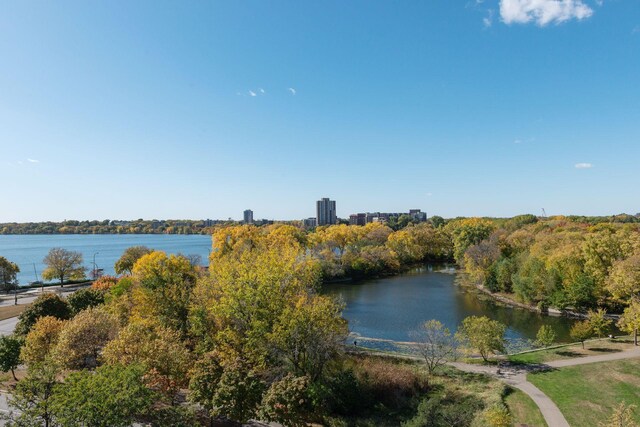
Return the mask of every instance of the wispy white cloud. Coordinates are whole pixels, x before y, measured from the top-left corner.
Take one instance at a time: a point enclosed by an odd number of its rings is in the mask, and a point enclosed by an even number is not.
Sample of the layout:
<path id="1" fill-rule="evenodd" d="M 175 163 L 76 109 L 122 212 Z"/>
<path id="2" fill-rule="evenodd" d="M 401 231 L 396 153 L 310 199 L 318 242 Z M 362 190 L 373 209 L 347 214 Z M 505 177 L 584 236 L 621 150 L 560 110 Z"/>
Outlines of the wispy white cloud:
<path id="1" fill-rule="evenodd" d="M 516 139 L 512 142 L 515 144 L 522 144 L 523 141 L 520 139 Z"/>
<path id="2" fill-rule="evenodd" d="M 296 93 L 296 89 L 289 87 L 288 90 L 292 95 L 296 95 L 297 91 Z"/>
<path id="3" fill-rule="evenodd" d="M 27 161 L 31 163 L 39 163 L 39 160 L 28 158 Z"/>
<path id="4" fill-rule="evenodd" d="M 494 12 L 492 9 L 488 9 L 487 12 L 487 17 L 486 15 L 483 19 L 483 24 L 484 28 L 489 28 L 492 26 L 493 22 Z"/>
<path id="5" fill-rule="evenodd" d="M 252 97 L 258 96 L 257 95 L 254 91 L 250 90 L 249 89 L 248 94 Z"/>
<path id="6" fill-rule="evenodd" d="M 540 26 L 545 26 L 551 23 L 558 24 L 573 19 L 581 20 L 588 18 L 593 14 L 593 10 L 582 0 L 500 0 L 500 15 L 503 21 L 507 24 L 524 24 L 533 22 Z"/>
<path id="7" fill-rule="evenodd" d="M 593 164 L 589 163 L 577 163 L 576 165 L 575 163 L 575 168 L 578 169 L 589 169 L 593 167 Z"/>
<path id="8" fill-rule="evenodd" d="M 261 89 L 260 87 L 259 92 L 264 95 L 266 93 L 264 89 L 262 87 Z"/>
<path id="9" fill-rule="evenodd" d="M 426 193 L 427 198 L 428 197 L 430 197 L 434 194 L 430 192 Z"/>

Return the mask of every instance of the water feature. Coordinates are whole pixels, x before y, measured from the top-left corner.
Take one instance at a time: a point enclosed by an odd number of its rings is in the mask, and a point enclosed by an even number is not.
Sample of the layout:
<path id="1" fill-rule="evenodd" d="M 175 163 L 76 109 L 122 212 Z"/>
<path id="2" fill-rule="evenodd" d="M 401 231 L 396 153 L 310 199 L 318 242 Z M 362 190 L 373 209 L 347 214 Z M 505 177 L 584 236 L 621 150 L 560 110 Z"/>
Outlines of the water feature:
<path id="1" fill-rule="evenodd" d="M 400 342 L 411 341 L 410 331 L 426 320 L 437 319 L 454 332 L 465 317 L 473 315 L 484 315 L 508 325 L 506 337 L 511 342 L 534 339 L 540 326 L 544 324 L 551 325 L 555 331 L 559 341 L 569 341 L 569 330 L 574 320 L 564 317 L 544 315 L 523 309 L 502 305 L 471 287 L 461 284 L 454 270 L 449 269 L 444 271 L 425 267 L 397 276 L 351 283 L 333 283 L 325 285 L 323 292 L 342 298 L 347 305 L 343 315 L 349 322 L 350 330 L 355 337 L 359 336 Z"/>
<path id="2" fill-rule="evenodd" d="M 43 259 L 51 248 L 58 247 L 83 253 L 84 264 L 88 272 L 93 269 L 94 254 L 97 267 L 104 269 L 104 274 L 114 274 L 114 264 L 127 247 L 142 245 L 169 253 L 195 254 L 201 256 L 206 264 L 211 246 L 211 236 L 205 235 L 127 235 L 0 235 L 0 255 L 17 264 L 21 270 L 18 276 L 19 283 L 23 285 L 36 281 L 36 273 L 41 281 L 41 274 L 44 269 Z"/>

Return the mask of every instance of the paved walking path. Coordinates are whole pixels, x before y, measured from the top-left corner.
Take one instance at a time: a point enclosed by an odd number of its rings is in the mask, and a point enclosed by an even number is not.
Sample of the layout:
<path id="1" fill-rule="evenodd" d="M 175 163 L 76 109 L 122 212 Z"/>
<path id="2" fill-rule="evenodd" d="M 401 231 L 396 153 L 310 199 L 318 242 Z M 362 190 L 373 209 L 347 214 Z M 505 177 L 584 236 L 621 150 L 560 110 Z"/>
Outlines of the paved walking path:
<path id="1" fill-rule="evenodd" d="M 568 423 L 556 404 L 538 388 L 527 380 L 527 374 L 531 372 L 550 369 L 594 363 L 612 361 L 640 357 L 640 347 L 636 347 L 621 352 L 559 360 L 537 365 L 517 365 L 507 364 L 499 366 L 487 366 L 453 362 L 449 364 L 465 372 L 482 373 L 491 375 L 524 392 L 536 403 L 549 427 L 569 427 Z"/>
<path id="2" fill-rule="evenodd" d="M 453 362 L 451 365 L 465 372 L 480 373 L 486 374 L 498 378 L 513 387 L 519 389 L 528 395 L 536 403 L 549 427 L 570 427 L 565 418 L 555 403 L 532 383 L 528 382 L 526 376 L 531 369 L 527 369 L 522 366 L 487 366 Z"/>

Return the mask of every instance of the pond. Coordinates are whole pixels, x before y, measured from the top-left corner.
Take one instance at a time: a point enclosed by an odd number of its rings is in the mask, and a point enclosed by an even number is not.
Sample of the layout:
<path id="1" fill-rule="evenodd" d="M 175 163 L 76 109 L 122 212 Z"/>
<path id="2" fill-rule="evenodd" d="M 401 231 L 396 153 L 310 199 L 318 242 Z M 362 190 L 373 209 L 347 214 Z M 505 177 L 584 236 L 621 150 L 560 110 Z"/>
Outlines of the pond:
<path id="1" fill-rule="evenodd" d="M 506 337 L 513 344 L 534 339 L 538 330 L 544 324 L 552 326 L 559 341 L 570 341 L 569 330 L 575 320 L 564 317 L 544 315 L 523 309 L 502 305 L 471 287 L 462 285 L 455 270 L 448 268 L 441 269 L 424 267 L 396 276 L 357 282 L 331 283 L 324 285 L 323 292 L 343 299 L 346 305 L 343 315 L 349 322 L 350 331 L 355 340 L 381 343 L 383 339 L 399 342 L 412 341 L 410 331 L 414 330 L 422 323 L 431 319 L 437 319 L 454 332 L 465 317 L 473 315 L 480 316 L 484 315 L 508 325 Z"/>

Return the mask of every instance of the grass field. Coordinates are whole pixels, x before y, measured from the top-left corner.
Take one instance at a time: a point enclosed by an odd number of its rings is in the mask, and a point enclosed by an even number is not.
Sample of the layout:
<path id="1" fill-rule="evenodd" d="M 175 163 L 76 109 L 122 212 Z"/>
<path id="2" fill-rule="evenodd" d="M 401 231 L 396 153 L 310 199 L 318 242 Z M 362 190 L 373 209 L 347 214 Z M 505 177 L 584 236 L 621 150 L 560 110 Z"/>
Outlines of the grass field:
<path id="1" fill-rule="evenodd" d="M 514 426 L 543 427 L 548 427 L 538 407 L 529 396 L 517 389 L 511 389 L 509 393 L 504 400 L 510 411 L 513 417 Z"/>
<path id="2" fill-rule="evenodd" d="M 599 355 L 626 350 L 633 347 L 633 340 L 629 337 L 622 337 L 614 339 L 605 339 L 586 341 L 584 350 L 580 344 L 575 344 L 548 350 L 543 350 L 508 356 L 509 361 L 517 363 L 542 363 L 555 360 L 588 356 Z"/>
<path id="3" fill-rule="evenodd" d="M 555 402 L 571 426 L 596 426 L 605 421 L 611 414 L 615 406 L 622 402 L 637 404 L 640 400 L 640 359 L 632 359 L 568 367 L 546 372 L 542 372 L 528 375 L 528 380 L 538 387 Z M 635 416 L 636 422 L 640 422 L 640 412 L 636 411 Z"/>
<path id="4" fill-rule="evenodd" d="M 13 305 L 0 307 L 0 320 L 5 320 L 20 315 L 30 304 L 21 304 L 19 305 Z"/>

